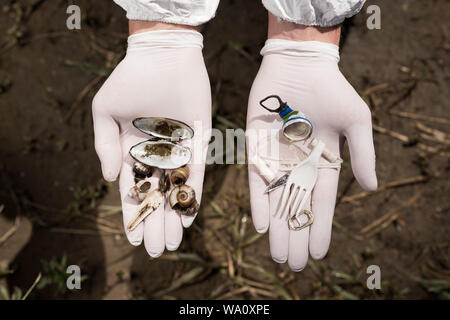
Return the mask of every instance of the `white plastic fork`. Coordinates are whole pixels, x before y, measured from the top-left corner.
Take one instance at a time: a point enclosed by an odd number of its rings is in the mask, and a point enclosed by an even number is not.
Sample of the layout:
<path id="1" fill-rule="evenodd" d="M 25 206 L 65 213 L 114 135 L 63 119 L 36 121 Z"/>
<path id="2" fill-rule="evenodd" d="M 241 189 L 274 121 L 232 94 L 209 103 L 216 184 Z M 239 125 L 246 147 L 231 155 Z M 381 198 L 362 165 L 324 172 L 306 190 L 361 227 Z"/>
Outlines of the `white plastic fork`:
<path id="1" fill-rule="evenodd" d="M 304 209 L 307 202 L 310 198 L 313 189 L 317 180 L 319 161 L 325 148 L 325 144 L 323 142 L 319 141 L 314 147 L 308 158 L 307 158 L 292 170 L 286 183 L 280 204 L 279 210 L 281 219 L 285 218 L 286 220 L 290 217 L 289 210 L 291 210 L 291 215 L 295 215 L 298 212 Z M 277 210 L 274 215 L 277 216 Z"/>

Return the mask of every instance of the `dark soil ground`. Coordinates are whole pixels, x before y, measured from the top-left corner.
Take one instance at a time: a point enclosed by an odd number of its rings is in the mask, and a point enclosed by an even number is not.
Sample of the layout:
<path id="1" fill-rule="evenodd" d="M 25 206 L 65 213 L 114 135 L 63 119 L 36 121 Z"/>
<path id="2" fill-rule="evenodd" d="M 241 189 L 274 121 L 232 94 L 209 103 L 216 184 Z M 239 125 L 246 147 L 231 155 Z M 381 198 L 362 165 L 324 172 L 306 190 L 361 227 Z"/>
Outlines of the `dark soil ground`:
<path id="1" fill-rule="evenodd" d="M 259 237 L 252 226 L 245 166 L 207 166 L 202 209 L 193 227 L 186 230 L 180 250 L 151 261 L 143 247 L 133 248 L 123 235 L 117 186 L 104 183 L 94 149 L 90 103 L 95 92 L 126 51 L 127 22 L 121 9 L 110 1 L 70 1 L 82 7 L 82 30 L 68 31 L 65 24 L 67 0 L 3 0 L 0 6 L 0 276 L 0 287 L 13 291 L 15 286 L 26 291 L 41 271 L 43 278 L 30 297 L 37 299 L 68 298 L 102 299 L 156 298 L 173 299 L 186 298 L 352 299 L 365 298 L 449 299 L 450 293 L 449 106 L 449 38 L 450 4 L 447 0 L 424 1 L 415 0 L 369 1 L 361 13 L 345 23 L 340 68 L 369 105 L 373 114 L 380 191 L 370 195 L 361 192 L 346 161 L 342 170 L 331 247 L 325 260 L 312 262 L 298 275 L 270 260 L 267 234 Z M 222 0 L 216 18 L 204 28 L 205 44 L 204 53 L 214 96 L 214 127 L 224 129 L 231 120 L 234 126 L 244 128 L 248 94 L 261 60 L 259 53 L 266 38 L 266 12 L 258 1 Z M 66 265 L 78 264 L 87 277 L 80 290 L 65 291 Z M 365 8 L 371 4 L 380 5 L 382 21 L 381 30 L 367 30 Z M 382 290 L 368 290 L 366 267 L 377 264 L 381 270 Z"/>

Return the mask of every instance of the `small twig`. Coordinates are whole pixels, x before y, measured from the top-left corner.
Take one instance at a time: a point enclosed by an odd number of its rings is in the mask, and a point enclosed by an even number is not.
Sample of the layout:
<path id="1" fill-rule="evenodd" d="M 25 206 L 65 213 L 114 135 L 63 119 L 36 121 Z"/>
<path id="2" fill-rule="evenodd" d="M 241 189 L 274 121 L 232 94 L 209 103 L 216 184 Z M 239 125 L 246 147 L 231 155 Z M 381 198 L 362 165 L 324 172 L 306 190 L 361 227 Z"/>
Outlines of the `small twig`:
<path id="1" fill-rule="evenodd" d="M 417 121 L 416 126 L 418 130 L 425 132 L 423 133 L 427 133 L 427 135 L 423 134 L 420 135 L 422 138 L 436 142 L 441 143 L 448 145 L 450 145 L 450 140 L 448 139 L 449 135 L 446 133 L 442 131 L 432 128 L 429 127 Z"/>
<path id="2" fill-rule="evenodd" d="M 392 222 L 396 220 L 398 217 L 397 213 L 402 209 L 409 207 L 417 201 L 419 197 L 419 194 L 416 194 L 400 206 L 392 210 L 386 214 L 379 218 L 360 230 L 359 234 L 366 234 L 367 237 L 371 237 L 385 228 Z"/>
<path id="3" fill-rule="evenodd" d="M 389 113 L 393 114 L 393 115 L 401 117 L 415 120 L 419 120 L 437 123 L 440 123 L 450 125 L 450 119 L 439 117 L 428 116 L 414 113 L 405 112 L 393 110 L 390 110 Z"/>
<path id="4" fill-rule="evenodd" d="M 18 229 L 19 226 L 21 221 L 20 215 L 17 215 L 15 221 L 14 225 L 1 237 L 0 238 L 0 247 L 12 236 L 15 234 Z M 3 205 L 0 211 L 3 210 Z"/>
<path id="5" fill-rule="evenodd" d="M 396 221 L 399 217 L 398 214 L 393 214 L 389 216 L 388 219 L 375 229 L 370 232 L 369 231 L 366 235 L 367 238 L 371 237 L 380 232 L 389 226 L 392 222 Z"/>
<path id="6" fill-rule="evenodd" d="M 385 128 L 377 125 L 373 124 L 373 129 L 378 132 L 381 133 L 388 135 L 401 141 L 406 144 L 411 142 L 411 139 L 407 136 L 391 130 Z"/>
<path id="7" fill-rule="evenodd" d="M 407 136 L 391 130 L 385 128 L 374 124 L 373 127 L 374 130 L 380 133 L 388 135 L 392 137 L 401 141 L 406 144 L 410 144 L 412 142 L 410 138 Z M 450 156 L 450 152 L 442 152 L 441 149 L 435 147 L 429 146 L 419 142 L 416 146 L 425 151 L 438 154 L 442 156 Z"/>
<path id="8" fill-rule="evenodd" d="M 384 91 L 390 87 L 391 85 L 391 83 L 381 83 L 368 88 L 363 91 L 362 94 L 364 96 L 368 96 L 372 94 L 377 92 Z"/>
<path id="9" fill-rule="evenodd" d="M 228 273 L 231 279 L 235 277 L 235 272 L 233 260 L 231 255 L 230 251 L 227 250 L 226 252 L 228 265 Z"/>

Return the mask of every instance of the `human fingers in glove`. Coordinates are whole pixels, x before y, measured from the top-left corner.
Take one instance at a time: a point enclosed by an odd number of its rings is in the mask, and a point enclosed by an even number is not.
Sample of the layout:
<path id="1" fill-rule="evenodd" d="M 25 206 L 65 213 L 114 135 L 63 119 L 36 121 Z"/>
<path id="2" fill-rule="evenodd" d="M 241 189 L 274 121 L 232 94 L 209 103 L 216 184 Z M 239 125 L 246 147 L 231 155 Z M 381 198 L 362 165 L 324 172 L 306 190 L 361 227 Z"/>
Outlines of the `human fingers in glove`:
<path id="1" fill-rule="evenodd" d="M 311 123 L 313 128 L 312 138 L 302 142 L 287 141 L 282 133 L 271 139 L 279 139 L 280 150 L 279 157 L 295 157 L 293 145 L 308 150 L 307 144 L 314 138 L 324 143 L 327 150 L 339 157 L 345 140 L 349 146 L 353 173 L 361 186 L 370 192 L 377 188 L 377 181 L 375 171 L 375 154 L 372 136 L 371 113 L 367 106 L 339 70 L 339 27 L 326 28 L 307 27 L 281 21 L 270 13 L 269 24 L 269 37 L 262 51 L 264 58 L 250 93 L 247 118 L 247 130 L 280 131 L 283 121 L 278 114 L 269 112 L 260 105 L 260 101 L 270 95 L 277 94 L 294 109 L 300 110 Z M 309 254 L 316 259 L 322 259 L 326 254 L 329 247 L 339 174 L 338 166 L 330 165 L 329 161 L 321 156 L 317 177 L 311 195 L 304 193 L 307 197 L 303 209 L 310 210 L 314 217 L 313 224 L 300 230 L 291 229 L 282 214 L 286 204 L 283 198 L 283 192 L 297 192 L 280 187 L 267 194 L 265 191 L 268 185 L 257 165 L 249 163 L 249 180 L 253 221 L 257 231 L 263 233 L 269 230 L 270 251 L 274 261 L 281 263 L 287 262 L 292 270 L 299 271 L 306 266 Z M 248 158 L 252 160 L 259 141 L 248 142 Z M 267 166 L 279 168 L 279 159 L 268 159 Z M 293 208 L 291 201 L 291 207 L 287 208 L 290 217 L 296 214 L 299 207 Z M 300 184 L 305 181 L 300 176 Z"/>
<path id="2" fill-rule="evenodd" d="M 110 182 L 119 177 L 125 232 L 131 244 L 138 246 L 144 241 L 145 247 L 151 257 L 158 257 L 166 250 L 175 250 L 179 247 L 183 233 L 183 227 L 189 227 L 195 216 L 181 214 L 170 207 L 168 196 L 173 184 L 160 204 L 154 205 L 154 210 L 139 223 L 130 228 L 130 223 L 134 220 L 141 205 L 129 192 L 137 182 L 133 167 L 136 161 L 129 155 L 130 148 L 152 137 L 137 129 L 132 123 L 134 119 L 144 117 L 154 117 L 174 119 L 183 122 L 196 132 L 190 142 L 183 141 L 179 144 L 187 144 L 193 155 L 189 163 L 189 176 L 186 182 L 195 192 L 196 201 L 200 204 L 204 173 L 204 163 L 209 136 L 208 131 L 211 127 L 211 104 L 210 85 L 202 54 L 202 35 L 192 27 L 162 23 L 139 21 L 130 21 L 130 34 L 126 55 L 103 85 L 93 100 L 93 113 L 96 150 L 100 159 L 104 178 Z M 154 167 L 150 177 L 142 177 L 151 184 L 150 190 L 145 190 L 148 194 L 160 188 L 159 181 L 164 171 Z"/>

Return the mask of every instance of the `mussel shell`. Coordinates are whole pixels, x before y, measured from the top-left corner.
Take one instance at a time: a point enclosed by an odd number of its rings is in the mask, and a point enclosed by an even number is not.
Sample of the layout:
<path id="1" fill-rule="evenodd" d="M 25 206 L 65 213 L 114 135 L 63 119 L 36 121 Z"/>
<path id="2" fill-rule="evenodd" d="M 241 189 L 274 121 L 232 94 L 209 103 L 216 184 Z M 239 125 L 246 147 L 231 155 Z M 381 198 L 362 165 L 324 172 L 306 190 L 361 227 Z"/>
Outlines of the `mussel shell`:
<path id="1" fill-rule="evenodd" d="M 284 136 L 290 141 L 302 141 L 307 139 L 311 136 L 313 129 L 311 122 L 307 119 L 302 117 L 292 117 L 285 122 L 282 129 Z"/>
<path id="2" fill-rule="evenodd" d="M 161 140 L 155 141 L 151 140 L 147 140 L 132 147 L 129 152 L 132 158 L 146 165 L 163 169 L 176 169 L 185 165 L 190 161 L 192 154 L 189 148 L 167 141 Z"/>
<path id="3" fill-rule="evenodd" d="M 194 135 L 194 130 L 188 125 L 180 121 L 172 119 L 155 117 L 146 117 L 144 118 L 138 118 L 133 121 L 133 125 L 139 130 L 147 134 L 157 138 L 166 140 L 177 141 L 187 139 L 191 139 Z"/>
<path id="4" fill-rule="evenodd" d="M 145 193 L 149 191 L 151 186 L 151 183 L 148 181 L 142 180 L 136 184 L 136 186 L 139 190 L 139 192 Z"/>

